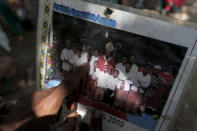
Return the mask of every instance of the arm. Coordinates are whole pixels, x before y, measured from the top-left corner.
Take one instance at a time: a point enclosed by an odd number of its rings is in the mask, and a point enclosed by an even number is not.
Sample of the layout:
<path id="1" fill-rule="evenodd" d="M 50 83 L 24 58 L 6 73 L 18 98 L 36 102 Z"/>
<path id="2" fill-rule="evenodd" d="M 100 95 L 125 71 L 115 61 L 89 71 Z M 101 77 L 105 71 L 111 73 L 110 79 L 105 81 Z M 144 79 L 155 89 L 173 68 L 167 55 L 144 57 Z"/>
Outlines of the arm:
<path id="1" fill-rule="evenodd" d="M 89 70 L 89 66 L 88 65 L 84 65 L 77 68 L 64 79 L 61 84 L 56 87 L 44 90 L 38 91 L 34 93 L 28 94 L 19 100 L 14 108 L 0 128 L 4 131 L 12 131 L 23 125 L 25 123 L 33 119 L 57 114 L 58 111 L 61 105 L 63 100 L 78 90 L 81 79 L 82 78 L 86 76 Z"/>

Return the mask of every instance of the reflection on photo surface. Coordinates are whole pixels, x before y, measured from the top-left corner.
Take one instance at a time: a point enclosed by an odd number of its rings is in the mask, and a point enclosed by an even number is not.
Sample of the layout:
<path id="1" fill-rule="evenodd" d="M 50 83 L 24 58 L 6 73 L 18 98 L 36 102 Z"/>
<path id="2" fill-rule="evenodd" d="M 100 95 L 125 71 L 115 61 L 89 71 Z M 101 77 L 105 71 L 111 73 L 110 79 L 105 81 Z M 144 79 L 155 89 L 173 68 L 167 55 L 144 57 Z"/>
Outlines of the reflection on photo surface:
<path id="1" fill-rule="evenodd" d="M 54 33 L 53 40 L 53 46 L 49 48 L 48 53 L 49 54 L 47 58 L 51 63 L 50 68 L 46 70 L 46 83 L 52 79 L 56 79 L 58 75 L 65 76 L 71 71 L 80 66 L 86 63 L 88 63 L 90 67 L 88 78 L 84 78 L 88 81 L 81 88 L 81 94 L 86 101 L 90 101 L 95 107 L 103 110 L 110 108 L 111 112 L 107 112 L 113 114 L 113 111 L 125 112 L 129 115 L 139 115 L 141 119 L 145 115 L 156 121 L 158 120 L 162 112 L 174 82 L 187 50 L 186 48 L 154 39 L 119 30 L 90 22 L 55 12 L 53 14 L 53 29 Z M 127 119 L 133 122 L 130 118 Z M 88 104 L 88 102 L 82 104 Z"/>

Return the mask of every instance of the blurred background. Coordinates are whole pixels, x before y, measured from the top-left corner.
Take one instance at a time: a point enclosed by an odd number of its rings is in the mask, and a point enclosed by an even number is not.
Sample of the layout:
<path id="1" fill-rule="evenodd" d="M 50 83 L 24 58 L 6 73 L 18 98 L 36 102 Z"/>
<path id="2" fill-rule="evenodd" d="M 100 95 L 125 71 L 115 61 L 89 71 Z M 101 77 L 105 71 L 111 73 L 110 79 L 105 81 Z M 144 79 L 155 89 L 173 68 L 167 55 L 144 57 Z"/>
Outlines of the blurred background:
<path id="1" fill-rule="evenodd" d="M 1 104 L 11 100 L 15 100 L 22 95 L 35 90 L 36 76 L 36 35 L 37 21 L 39 0 L 0 0 L 0 89 L 0 100 Z M 195 0 L 104 0 L 107 1 L 112 2 L 139 9 L 149 13 L 152 15 L 163 15 L 161 17 L 171 17 L 175 21 L 179 21 L 182 23 L 186 23 L 191 22 L 192 27 L 197 28 L 197 1 Z M 197 114 L 197 108 L 193 107 L 195 104 L 195 94 L 191 95 L 192 91 L 187 92 L 191 94 L 187 96 L 189 96 L 181 108 L 182 109 L 181 114 L 186 114 L 181 116 L 180 120 L 175 121 L 178 126 L 173 130 L 191 129 L 192 125 L 196 130 L 195 126 L 197 123 L 197 119 L 190 119 L 191 115 Z M 190 122 L 190 124 L 185 123 L 184 127 L 184 120 Z M 0 116 L 0 121 L 3 120 L 4 117 Z"/>
<path id="2" fill-rule="evenodd" d="M 18 91 L 24 87 L 26 87 L 35 83 L 35 71 L 36 39 L 36 35 L 38 4 L 38 0 L 0 0 L 0 89 L 0 95 L 4 97 L 9 94 Z"/>

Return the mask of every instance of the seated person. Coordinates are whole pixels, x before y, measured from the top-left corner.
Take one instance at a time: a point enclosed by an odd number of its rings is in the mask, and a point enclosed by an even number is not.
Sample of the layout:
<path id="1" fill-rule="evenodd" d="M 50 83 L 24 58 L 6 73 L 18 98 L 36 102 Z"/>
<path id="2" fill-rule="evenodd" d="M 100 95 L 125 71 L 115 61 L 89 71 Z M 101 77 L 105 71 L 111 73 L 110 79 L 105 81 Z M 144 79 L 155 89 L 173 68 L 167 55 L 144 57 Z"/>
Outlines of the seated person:
<path id="1" fill-rule="evenodd" d="M 123 72 L 125 72 L 126 65 L 127 61 L 128 61 L 127 56 L 122 56 L 121 62 L 116 64 L 115 68 L 121 70 Z"/>
<path id="2" fill-rule="evenodd" d="M 151 75 L 149 75 L 148 70 L 148 66 L 144 66 L 143 71 L 144 72 L 138 72 L 136 80 L 137 80 L 137 86 L 142 89 L 140 90 L 143 92 L 148 89 L 149 86 L 151 82 Z"/>

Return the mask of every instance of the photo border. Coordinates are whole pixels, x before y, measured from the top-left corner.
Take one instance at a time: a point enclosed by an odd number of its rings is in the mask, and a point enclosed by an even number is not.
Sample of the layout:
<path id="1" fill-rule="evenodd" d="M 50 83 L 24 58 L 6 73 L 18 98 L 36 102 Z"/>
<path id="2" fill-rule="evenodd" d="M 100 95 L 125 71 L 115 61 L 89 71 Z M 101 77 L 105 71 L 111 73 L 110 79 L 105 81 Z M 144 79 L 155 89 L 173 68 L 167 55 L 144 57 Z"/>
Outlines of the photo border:
<path id="1" fill-rule="evenodd" d="M 188 48 L 184 59 L 182 63 L 174 83 L 167 101 L 163 110 L 162 114 L 155 130 L 160 131 L 166 130 L 171 122 L 174 116 L 175 110 L 179 102 L 181 96 L 186 87 L 183 86 L 186 85 L 188 78 L 192 71 L 192 67 L 196 59 L 197 54 L 196 50 L 197 48 L 196 43 L 197 45 L 197 31 L 193 29 L 186 27 L 178 25 L 173 24 L 159 20 L 135 14 L 136 13 L 122 11 L 122 8 L 118 9 L 112 8 L 113 6 L 117 8 L 117 5 L 109 3 L 108 7 L 114 11 L 110 17 L 110 20 L 116 20 L 116 27 L 111 26 L 113 28 L 136 34 L 155 39 L 167 42 L 173 44 L 183 46 Z M 60 5 L 67 7 L 74 8 L 79 11 L 88 12 L 94 14 L 99 15 L 104 18 L 105 18 L 103 13 L 106 9 L 106 5 L 104 6 L 96 4 L 99 3 L 103 3 L 98 0 L 96 3 L 92 3 L 84 1 L 78 0 L 39 0 L 39 12 L 37 36 L 37 89 L 46 89 L 44 85 L 45 74 L 46 56 L 48 46 L 48 41 L 49 37 L 48 33 L 51 21 L 52 21 L 52 15 L 54 2 Z M 56 12 L 66 14 L 65 10 L 56 10 Z M 101 23 L 105 26 L 109 26 L 104 23 Z M 124 21 L 125 18 L 128 21 Z M 101 24 L 100 22 L 96 24 Z M 87 19 L 85 20 L 92 21 Z"/>

